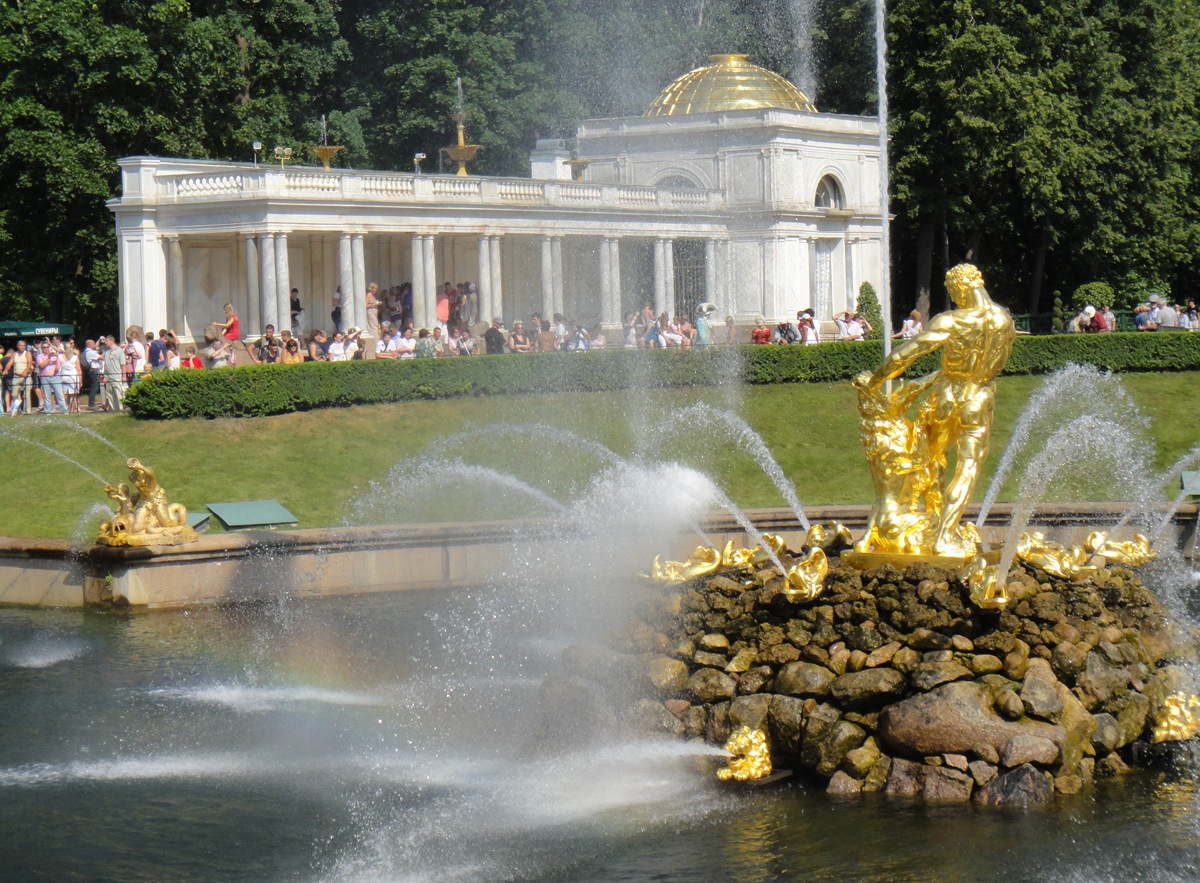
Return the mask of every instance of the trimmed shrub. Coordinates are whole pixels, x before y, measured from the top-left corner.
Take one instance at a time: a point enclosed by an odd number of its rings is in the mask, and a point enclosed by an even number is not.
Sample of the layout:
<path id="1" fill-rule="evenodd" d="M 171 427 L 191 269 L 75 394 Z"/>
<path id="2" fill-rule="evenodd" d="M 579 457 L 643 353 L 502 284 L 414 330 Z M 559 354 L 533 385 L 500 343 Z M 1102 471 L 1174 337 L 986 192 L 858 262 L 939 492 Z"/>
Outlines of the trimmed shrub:
<path id="1" fill-rule="evenodd" d="M 1079 286 L 1072 295 L 1072 306 L 1077 313 L 1083 310 L 1088 304 L 1102 311 L 1112 307 L 1115 302 L 1115 292 L 1111 285 L 1104 282 L 1092 282 Z"/>
<path id="2" fill-rule="evenodd" d="M 882 358 L 882 341 L 837 341 L 814 346 L 737 346 L 677 351 L 612 349 L 587 352 L 392 361 L 377 360 L 289 365 L 263 365 L 205 371 L 173 371 L 151 374 L 126 392 L 125 406 L 137 418 L 148 419 L 261 416 L 330 407 L 485 395 L 607 391 L 631 388 L 676 388 L 737 383 L 843 382 L 878 366 Z M 1200 370 L 1200 334 L 1115 333 L 1095 335 L 1018 336 L 1005 374 L 1044 374 L 1070 363 L 1089 363 L 1115 372 Z M 919 360 L 908 373 L 916 376 L 936 370 L 940 358 L 935 352 Z"/>
<path id="3" fill-rule="evenodd" d="M 856 310 L 865 318 L 873 329 L 864 336 L 868 340 L 881 340 L 885 333 L 890 333 L 890 316 L 886 324 L 876 290 L 870 282 L 864 281 L 859 288 Z"/>

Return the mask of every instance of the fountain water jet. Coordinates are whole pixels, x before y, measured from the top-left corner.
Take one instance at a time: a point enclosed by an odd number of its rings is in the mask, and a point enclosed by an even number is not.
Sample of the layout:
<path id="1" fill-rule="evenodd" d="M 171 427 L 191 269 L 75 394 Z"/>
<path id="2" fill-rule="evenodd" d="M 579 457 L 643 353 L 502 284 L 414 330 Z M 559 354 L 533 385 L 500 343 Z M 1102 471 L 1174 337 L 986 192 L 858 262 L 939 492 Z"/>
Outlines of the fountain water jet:
<path id="1" fill-rule="evenodd" d="M 1052 421 L 1057 425 L 1074 416 L 1103 412 L 1109 419 L 1118 420 L 1131 428 L 1144 422 L 1132 397 L 1128 395 L 1117 376 L 1089 365 L 1080 365 L 1072 363 L 1048 375 L 1023 409 L 987 490 L 975 522 L 977 527 L 983 527 L 1003 484 L 1037 428 Z M 1081 389 L 1087 391 L 1086 397 L 1080 394 Z"/>

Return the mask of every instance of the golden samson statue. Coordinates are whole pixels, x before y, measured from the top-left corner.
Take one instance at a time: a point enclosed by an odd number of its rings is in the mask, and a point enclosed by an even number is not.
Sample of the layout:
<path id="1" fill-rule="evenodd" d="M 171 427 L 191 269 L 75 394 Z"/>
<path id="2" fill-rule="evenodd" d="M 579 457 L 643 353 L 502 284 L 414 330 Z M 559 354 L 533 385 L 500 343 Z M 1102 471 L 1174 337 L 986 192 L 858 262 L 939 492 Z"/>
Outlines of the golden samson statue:
<path id="1" fill-rule="evenodd" d="M 855 546 L 855 552 L 967 561 L 977 552 L 979 537 L 974 525 L 960 523 L 988 452 L 994 404 L 994 380 L 1007 362 L 1016 333 L 1010 313 L 990 298 L 977 267 L 963 263 L 947 272 L 947 289 L 956 308 L 933 318 L 924 332 L 896 347 L 875 372 L 860 374 L 854 382 L 859 394 L 860 432 L 877 493 L 867 532 Z M 910 380 L 898 380 L 917 359 L 934 351 L 941 354 L 941 367 L 930 375 Z M 954 470 L 948 471 L 949 455 L 954 454 Z"/>

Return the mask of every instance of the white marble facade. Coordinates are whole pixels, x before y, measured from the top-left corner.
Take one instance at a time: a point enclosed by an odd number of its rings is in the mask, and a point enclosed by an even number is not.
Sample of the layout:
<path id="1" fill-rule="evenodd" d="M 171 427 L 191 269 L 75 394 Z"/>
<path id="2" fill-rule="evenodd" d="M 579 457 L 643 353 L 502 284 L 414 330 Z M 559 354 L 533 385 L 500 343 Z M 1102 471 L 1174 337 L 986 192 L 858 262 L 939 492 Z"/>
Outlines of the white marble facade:
<path id="1" fill-rule="evenodd" d="M 225 301 L 235 304 L 245 337 L 257 336 L 266 323 L 288 327 L 289 288 L 299 288 L 309 327 L 329 328 L 332 291 L 340 284 L 345 297 L 343 325 L 363 325 L 366 284 L 413 283 L 417 326 L 431 322 L 434 287 L 446 282 L 475 281 L 483 319 L 563 312 L 594 327 L 619 328 L 623 315 L 650 302 L 657 310 L 688 312 L 702 299 L 747 325 L 758 316 L 776 320 L 811 305 L 823 320 L 852 305 L 861 282 L 880 285 L 881 265 L 878 132 L 875 119 L 766 108 L 685 116 L 586 121 L 577 132 L 575 155 L 590 161 L 580 182 L 570 180 L 565 143 L 541 140 L 531 155 L 532 178 L 460 177 L 146 157 L 122 159 L 122 194 L 108 203 L 115 216 L 119 258 L 121 324 L 174 328 L 183 339 L 198 339 L 207 323 L 222 319 Z"/>

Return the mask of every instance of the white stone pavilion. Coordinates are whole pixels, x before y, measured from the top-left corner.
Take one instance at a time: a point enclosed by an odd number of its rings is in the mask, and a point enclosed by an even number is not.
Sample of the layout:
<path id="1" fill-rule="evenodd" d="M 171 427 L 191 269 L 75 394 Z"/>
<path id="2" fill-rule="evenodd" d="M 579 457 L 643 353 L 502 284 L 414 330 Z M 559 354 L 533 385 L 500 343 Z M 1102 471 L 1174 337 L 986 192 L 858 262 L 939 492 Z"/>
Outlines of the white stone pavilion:
<path id="1" fill-rule="evenodd" d="M 689 73 L 667 88 L 643 117 L 584 121 L 573 142 L 543 140 L 531 151 L 531 178 L 438 175 L 148 157 L 121 159 L 122 195 L 110 201 L 118 239 L 121 326 L 173 327 L 184 340 L 201 338 L 205 324 L 223 319 L 223 303 L 233 302 L 246 338 L 257 336 L 266 324 L 289 327 L 289 289 L 299 288 L 309 327 L 329 329 L 332 292 L 341 286 L 344 327 L 365 324 L 365 287 L 413 283 L 416 326 L 432 324 L 436 290 L 445 282 L 476 282 L 482 319 L 561 313 L 612 332 L 626 314 L 650 302 L 656 311 L 690 313 L 705 299 L 741 323 L 782 318 L 811 305 L 821 320 L 852 307 L 861 282 L 879 285 L 882 270 L 878 127 L 874 118 L 819 113 L 791 83 L 736 56 L 715 56 L 711 65 Z M 589 160 L 577 181 L 566 161 Z"/>

